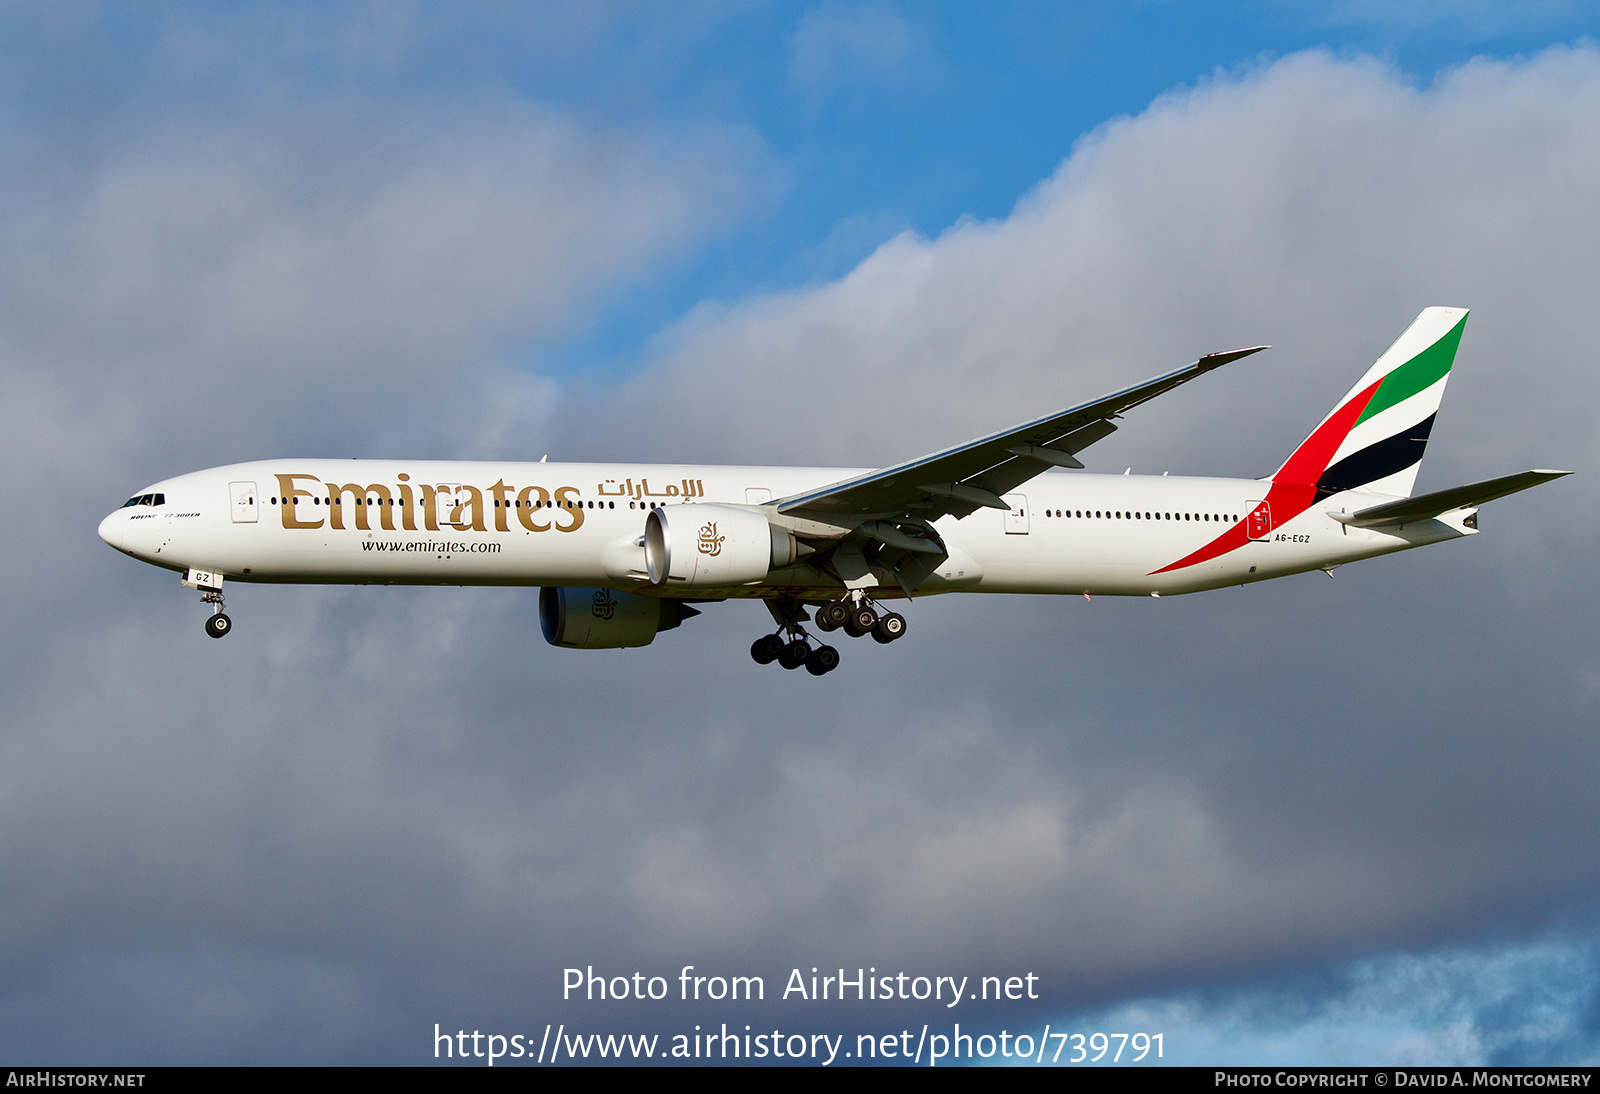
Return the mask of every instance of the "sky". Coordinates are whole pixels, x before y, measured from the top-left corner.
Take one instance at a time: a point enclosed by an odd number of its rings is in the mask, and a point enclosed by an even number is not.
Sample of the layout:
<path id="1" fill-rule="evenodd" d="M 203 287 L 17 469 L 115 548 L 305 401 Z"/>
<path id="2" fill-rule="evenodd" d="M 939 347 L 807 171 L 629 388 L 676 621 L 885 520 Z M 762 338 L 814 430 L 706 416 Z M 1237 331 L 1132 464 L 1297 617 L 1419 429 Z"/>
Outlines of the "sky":
<path id="1" fill-rule="evenodd" d="M 833 1035 L 943 1029 L 1159 1033 L 1164 1063 L 1591 1064 L 1600 1058 L 1600 892 L 1595 541 L 1600 265 L 1600 14 L 1577 2 L 1104 4 L 253 5 L 0 4 L 0 504 L 14 516 L 0 559 L 0 1061 L 17 1064 L 435 1063 L 435 1031 L 685 1034 L 725 1023 Z M 620 460 L 883 466 L 1002 428 L 1238 345 L 1276 347 L 1139 408 L 1089 454 L 1090 471 L 1268 475 L 1421 308 L 1473 308 L 1418 490 L 1550 466 L 1576 475 L 1484 508 L 1481 536 L 1340 569 L 1176 599 L 935 596 L 913 604 L 906 640 L 854 654 L 824 680 L 754 666 L 747 644 L 769 626 L 758 605 L 720 604 L 639 651 L 566 651 L 544 645 L 530 589 L 230 588 L 230 638 L 206 639 L 194 593 L 99 542 L 97 522 L 138 487 L 189 470 L 275 456 Z M 1037 997 L 986 1003 L 823 1003 L 779 997 L 794 969 L 1036 979 Z M 762 976 L 760 1004 L 563 1000 L 565 969 L 676 979 L 689 964 L 705 976 Z"/>

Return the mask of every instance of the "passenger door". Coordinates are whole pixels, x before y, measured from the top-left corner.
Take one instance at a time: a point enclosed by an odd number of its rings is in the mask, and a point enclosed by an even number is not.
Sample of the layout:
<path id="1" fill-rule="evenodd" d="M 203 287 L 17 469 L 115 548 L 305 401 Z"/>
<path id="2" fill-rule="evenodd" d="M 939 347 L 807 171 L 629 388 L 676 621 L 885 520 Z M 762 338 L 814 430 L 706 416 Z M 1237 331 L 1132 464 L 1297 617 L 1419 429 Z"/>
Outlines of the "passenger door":
<path id="1" fill-rule="evenodd" d="M 1029 523 L 1026 496 L 1019 494 L 1009 494 L 1002 497 L 1010 506 L 1005 515 L 1005 533 L 1010 534 L 1029 534 Z"/>
<path id="2" fill-rule="evenodd" d="M 256 484 L 252 482 L 230 482 L 229 487 L 231 502 L 231 519 L 233 523 L 256 523 L 258 519 Z"/>
<path id="3" fill-rule="evenodd" d="M 440 530 L 460 530 L 460 526 L 453 523 L 453 517 L 458 506 L 466 504 L 469 500 L 467 492 L 461 489 L 460 484 L 437 484 L 435 494 L 436 524 Z M 467 516 L 464 510 L 462 516 Z"/>
<path id="4" fill-rule="evenodd" d="M 1254 506 L 1247 518 L 1247 532 L 1249 539 L 1259 541 L 1267 539 L 1272 528 L 1269 505 L 1265 501 L 1245 503 Z"/>

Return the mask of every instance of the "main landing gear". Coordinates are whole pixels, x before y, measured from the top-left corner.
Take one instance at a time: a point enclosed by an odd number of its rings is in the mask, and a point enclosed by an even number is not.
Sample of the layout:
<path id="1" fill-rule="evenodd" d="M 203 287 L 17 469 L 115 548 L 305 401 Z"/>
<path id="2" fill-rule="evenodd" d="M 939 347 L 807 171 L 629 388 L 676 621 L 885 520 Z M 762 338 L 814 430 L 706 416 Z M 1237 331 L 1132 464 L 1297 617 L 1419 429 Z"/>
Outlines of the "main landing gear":
<path id="1" fill-rule="evenodd" d="M 880 644 L 892 642 L 905 634 L 907 625 L 903 616 L 891 611 L 879 616 L 871 604 L 864 600 L 853 606 L 843 601 L 828 602 L 816 610 L 816 623 L 819 629 L 827 632 L 842 628 L 850 637 L 862 637 L 869 634 Z"/>
<path id="2" fill-rule="evenodd" d="M 784 669 L 793 670 L 804 666 L 810 674 L 819 676 L 833 670 L 839 663 L 839 653 L 834 647 L 826 645 L 812 646 L 808 637 L 802 632 L 793 637 L 786 637 L 783 631 L 758 638 L 751 648 L 752 658 L 759 664 L 769 664 L 776 660 Z"/>
<path id="3" fill-rule="evenodd" d="M 811 675 L 820 676 L 832 671 L 840 663 L 839 651 L 830 645 L 814 644 L 801 625 L 806 617 L 801 603 L 791 600 L 768 600 L 767 604 L 779 626 L 778 632 L 757 638 L 751 648 L 752 660 L 764 665 L 777 661 L 784 669 L 795 670 L 803 665 Z M 842 628 L 850 637 L 862 637 L 870 633 L 876 642 L 885 644 L 903 636 L 906 631 L 906 620 L 898 613 L 888 612 L 881 616 L 866 598 L 856 594 L 857 599 L 850 601 L 831 601 L 816 608 L 814 619 L 818 629 L 828 633 Z"/>

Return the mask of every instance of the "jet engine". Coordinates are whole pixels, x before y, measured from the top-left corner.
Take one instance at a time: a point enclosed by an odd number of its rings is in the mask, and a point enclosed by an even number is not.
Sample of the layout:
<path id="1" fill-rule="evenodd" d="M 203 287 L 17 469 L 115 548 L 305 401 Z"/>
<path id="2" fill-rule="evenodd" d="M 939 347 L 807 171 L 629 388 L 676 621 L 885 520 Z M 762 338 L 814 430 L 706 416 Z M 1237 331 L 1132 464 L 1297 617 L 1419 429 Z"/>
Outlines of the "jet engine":
<path id="1" fill-rule="evenodd" d="M 727 586 L 761 580 L 772 570 L 789 566 L 809 551 L 785 530 L 771 525 L 764 514 L 754 509 L 712 504 L 666 505 L 652 510 L 647 518 L 644 543 L 648 576 L 652 585 Z"/>
<path id="2" fill-rule="evenodd" d="M 638 647 L 650 644 L 658 632 L 678 627 L 684 619 L 700 614 L 697 610 L 679 601 L 649 597 L 601 588 L 542 587 L 540 591 L 539 608 L 541 627 L 546 640 L 553 645 L 570 648 L 595 649 Z"/>

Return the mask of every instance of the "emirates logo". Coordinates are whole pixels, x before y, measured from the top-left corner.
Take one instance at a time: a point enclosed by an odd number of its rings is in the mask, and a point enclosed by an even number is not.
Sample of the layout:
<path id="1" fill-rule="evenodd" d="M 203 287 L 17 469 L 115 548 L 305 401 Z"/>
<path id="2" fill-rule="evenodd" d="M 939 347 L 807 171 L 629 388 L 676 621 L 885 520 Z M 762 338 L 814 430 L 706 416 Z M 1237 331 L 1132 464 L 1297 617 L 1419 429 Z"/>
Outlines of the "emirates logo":
<path id="1" fill-rule="evenodd" d="M 597 619 L 606 620 L 612 619 L 619 602 L 607 589 L 596 589 L 592 598 L 592 613 Z"/>
<path id="2" fill-rule="evenodd" d="M 717 524 L 713 521 L 702 526 L 699 531 L 698 544 L 698 552 L 714 558 L 720 554 L 721 547 L 726 537 L 718 534 Z"/>

